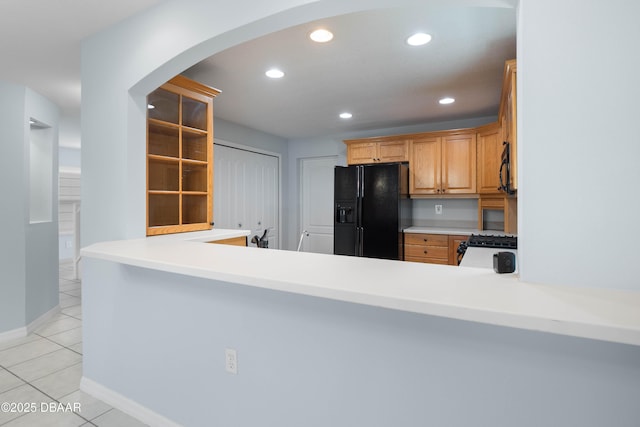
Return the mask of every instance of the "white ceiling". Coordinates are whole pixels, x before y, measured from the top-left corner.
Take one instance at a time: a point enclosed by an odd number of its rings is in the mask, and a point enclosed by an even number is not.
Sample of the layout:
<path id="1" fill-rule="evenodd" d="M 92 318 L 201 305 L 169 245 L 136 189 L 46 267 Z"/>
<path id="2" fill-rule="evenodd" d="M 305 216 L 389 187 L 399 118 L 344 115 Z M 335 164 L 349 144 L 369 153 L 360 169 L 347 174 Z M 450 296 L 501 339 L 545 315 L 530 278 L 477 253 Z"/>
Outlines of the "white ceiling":
<path id="1" fill-rule="evenodd" d="M 140 11 L 158 3 L 163 0 L 0 0 L 0 79 L 27 86 L 56 103 L 64 110 L 65 114 L 78 114 L 80 106 L 80 52 L 82 39 L 119 22 Z"/>
<path id="2" fill-rule="evenodd" d="M 215 113 L 217 117 L 286 138 L 297 138 L 493 115 L 497 114 L 504 60 L 515 58 L 516 34 L 515 10 L 507 8 L 451 8 L 429 13 L 416 9 L 393 9 L 341 16 L 294 27 L 254 40 L 219 53 L 187 70 L 186 75 L 222 90 L 215 102 Z M 68 114 L 78 114 L 80 106 L 80 45 L 82 39 L 164 0 L 0 0 L 0 79 L 28 86 L 58 104 Z M 306 36 L 319 25 L 328 28 L 336 34 L 334 40 L 324 45 L 314 44 Z M 433 35 L 433 42 L 421 47 L 411 47 L 405 44 L 404 39 L 417 29 Z M 286 74 L 282 80 L 269 80 L 263 73 L 270 66 L 279 66 Z M 458 102 L 442 107 L 437 101 L 441 96 L 453 96 Z M 345 121 L 338 118 L 339 113 L 347 110 L 354 114 L 353 120 Z"/>
<path id="3" fill-rule="evenodd" d="M 223 91 L 214 102 L 215 116 L 286 138 L 296 138 L 497 115 L 505 59 L 516 58 L 516 17 L 514 8 L 451 8 L 425 14 L 424 10 L 403 8 L 345 15 L 293 27 L 223 51 L 196 65 L 183 74 Z M 328 44 L 318 44 L 308 40 L 308 33 L 319 27 L 330 29 L 336 37 Z M 434 36 L 429 44 L 419 47 L 411 47 L 405 43 L 406 37 L 418 30 Z M 271 80 L 263 74 L 272 65 L 280 68 L 287 74 L 281 80 Z M 437 101 L 444 96 L 453 96 L 457 100 L 453 105 L 442 106 Z M 337 118 L 341 111 L 350 111 L 354 117 L 348 121 Z"/>

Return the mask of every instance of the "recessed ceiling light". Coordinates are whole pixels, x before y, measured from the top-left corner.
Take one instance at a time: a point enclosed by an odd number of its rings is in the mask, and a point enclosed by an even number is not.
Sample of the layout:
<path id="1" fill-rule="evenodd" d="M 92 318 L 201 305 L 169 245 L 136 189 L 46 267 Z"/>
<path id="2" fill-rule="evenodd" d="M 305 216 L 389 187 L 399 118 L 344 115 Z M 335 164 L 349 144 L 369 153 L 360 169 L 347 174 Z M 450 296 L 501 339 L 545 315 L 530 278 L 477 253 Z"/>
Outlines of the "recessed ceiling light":
<path id="1" fill-rule="evenodd" d="M 269 77 L 274 79 L 278 79 L 283 77 L 284 76 L 284 72 L 278 69 L 274 68 L 273 69 L 269 69 L 265 74 Z"/>
<path id="2" fill-rule="evenodd" d="M 407 38 L 406 42 L 410 45 L 413 46 L 420 46 L 428 43 L 431 41 L 432 37 L 431 35 L 424 33 L 416 33 Z"/>
<path id="3" fill-rule="evenodd" d="M 450 97 L 446 97 L 439 100 L 439 103 L 444 105 L 449 104 L 451 104 L 455 102 L 455 99 Z"/>
<path id="4" fill-rule="evenodd" d="M 333 38 L 333 33 L 325 29 L 318 29 L 312 32 L 311 32 L 309 36 L 312 41 L 320 43 L 325 43 L 331 41 Z"/>
<path id="5" fill-rule="evenodd" d="M 353 117 L 354 116 L 350 113 L 348 112 L 344 112 L 340 114 L 339 117 L 343 119 L 349 119 Z"/>

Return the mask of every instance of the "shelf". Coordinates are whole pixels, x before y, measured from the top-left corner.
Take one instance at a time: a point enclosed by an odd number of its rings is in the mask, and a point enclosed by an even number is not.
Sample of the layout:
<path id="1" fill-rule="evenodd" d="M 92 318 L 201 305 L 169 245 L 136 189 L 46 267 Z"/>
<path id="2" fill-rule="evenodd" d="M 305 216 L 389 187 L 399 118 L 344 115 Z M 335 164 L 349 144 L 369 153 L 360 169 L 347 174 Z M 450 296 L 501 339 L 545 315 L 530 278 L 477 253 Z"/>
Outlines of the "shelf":
<path id="1" fill-rule="evenodd" d="M 159 162 L 174 163 L 178 164 L 180 161 L 180 159 L 176 157 L 160 155 L 150 154 L 148 156 L 149 161 L 150 160 L 157 161 Z"/>

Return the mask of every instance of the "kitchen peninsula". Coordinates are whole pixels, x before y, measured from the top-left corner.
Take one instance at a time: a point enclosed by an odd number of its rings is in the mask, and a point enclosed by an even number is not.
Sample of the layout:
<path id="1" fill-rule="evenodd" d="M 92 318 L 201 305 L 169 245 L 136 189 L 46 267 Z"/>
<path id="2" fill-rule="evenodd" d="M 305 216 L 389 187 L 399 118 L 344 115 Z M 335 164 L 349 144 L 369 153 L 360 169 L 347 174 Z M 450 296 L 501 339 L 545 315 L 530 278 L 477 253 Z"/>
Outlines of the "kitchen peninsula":
<path id="1" fill-rule="evenodd" d="M 623 376 L 625 366 L 637 373 L 640 362 L 640 294 L 635 292 L 539 285 L 520 282 L 515 274 L 497 275 L 492 270 L 209 244 L 202 234 L 193 241 L 187 234 L 97 243 L 82 249 L 87 273 L 83 279 L 85 367 L 82 389 L 154 425 L 255 425 L 258 413 L 263 425 L 396 425 L 415 425 L 416 419 L 464 426 L 466 411 L 453 411 L 458 406 L 478 405 L 488 408 L 475 416 L 478 426 L 506 416 L 513 425 L 570 425 L 579 411 L 594 419 L 594 399 L 628 417 L 639 417 L 640 411 L 632 401 L 640 390 L 639 378 Z M 225 371 L 225 349 L 237 350 L 237 376 Z M 539 411 L 523 402 L 563 406 L 562 413 Z M 336 423 L 329 408 L 341 406 L 342 421 Z M 575 397 L 597 383 L 599 388 L 587 396 Z M 225 238 L 236 237 L 224 231 L 212 230 Z M 502 416 L 507 400 L 512 409 Z"/>

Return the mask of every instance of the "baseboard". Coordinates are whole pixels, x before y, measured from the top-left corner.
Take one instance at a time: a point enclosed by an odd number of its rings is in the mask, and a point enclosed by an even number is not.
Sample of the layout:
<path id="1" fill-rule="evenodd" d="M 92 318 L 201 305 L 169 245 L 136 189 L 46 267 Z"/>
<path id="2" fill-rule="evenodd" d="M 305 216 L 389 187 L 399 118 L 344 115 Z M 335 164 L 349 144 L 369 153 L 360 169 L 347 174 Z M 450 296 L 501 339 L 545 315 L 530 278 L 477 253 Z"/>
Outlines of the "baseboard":
<path id="1" fill-rule="evenodd" d="M 37 318 L 28 325 L 26 327 L 26 332 L 27 334 L 31 333 L 42 326 L 48 322 L 54 317 L 60 313 L 61 309 L 60 305 L 58 304 L 50 310 Z"/>
<path id="2" fill-rule="evenodd" d="M 142 405 L 84 376 L 80 380 L 80 390 L 137 419 L 142 422 L 151 426 L 164 427 L 183 427 L 179 424 L 174 422 Z"/>
<path id="3" fill-rule="evenodd" d="M 0 333 L 0 343 L 20 338 L 27 336 L 27 326 L 15 329 Z"/>
<path id="4" fill-rule="evenodd" d="M 59 305 L 57 305 L 47 312 L 37 318 L 28 325 L 8 331 L 0 333 L 0 343 L 20 338 L 26 337 L 30 333 L 34 331 L 46 323 L 60 312 L 61 309 Z"/>

